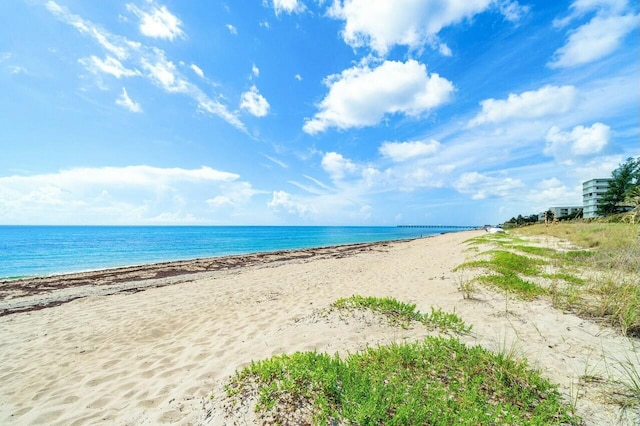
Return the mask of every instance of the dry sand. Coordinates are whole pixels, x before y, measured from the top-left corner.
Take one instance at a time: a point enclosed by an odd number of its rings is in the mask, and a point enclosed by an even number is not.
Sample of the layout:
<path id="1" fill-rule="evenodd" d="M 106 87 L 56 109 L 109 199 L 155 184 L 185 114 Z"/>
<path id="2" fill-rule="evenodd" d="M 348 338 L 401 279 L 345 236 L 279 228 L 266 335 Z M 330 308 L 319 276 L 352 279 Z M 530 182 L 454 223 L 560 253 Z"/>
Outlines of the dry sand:
<path id="1" fill-rule="evenodd" d="M 403 242 L 384 243 L 168 264 L 22 282 L 0 282 L 0 425 L 61 424 L 228 424 L 216 402 L 222 398 L 221 385 L 237 368 L 278 353 L 312 350 L 341 354 L 377 344 L 424 337 L 426 332 L 419 327 L 403 330 L 373 321 L 343 321 L 334 316 L 325 318 L 317 314 L 337 299 L 354 295 L 389 297 L 415 304 L 421 312 L 429 312 L 431 305 L 455 312 L 474 328 L 472 333 L 461 340 L 496 350 L 514 350 L 544 372 L 571 401 L 578 392 L 577 409 L 589 425 L 630 424 L 640 420 L 640 414 L 627 412 L 624 419 L 616 405 L 604 403 L 599 384 L 578 385 L 580 375 L 616 375 L 615 365 L 636 353 L 639 344 L 595 323 L 555 310 L 546 301 L 522 302 L 488 290 L 480 290 L 473 300 L 464 299 L 457 286 L 469 277 L 451 270 L 474 254 L 466 251 L 464 241 L 485 231 L 469 231 Z"/>

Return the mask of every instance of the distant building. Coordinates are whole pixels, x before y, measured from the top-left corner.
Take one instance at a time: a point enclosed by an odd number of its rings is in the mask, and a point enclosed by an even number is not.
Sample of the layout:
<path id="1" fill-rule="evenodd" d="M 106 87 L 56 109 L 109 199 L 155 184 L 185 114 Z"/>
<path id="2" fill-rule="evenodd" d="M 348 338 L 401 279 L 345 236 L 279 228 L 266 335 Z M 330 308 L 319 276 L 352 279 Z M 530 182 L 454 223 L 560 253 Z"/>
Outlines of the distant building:
<path id="1" fill-rule="evenodd" d="M 553 213 L 553 217 L 558 219 L 564 217 L 571 215 L 575 213 L 578 213 L 583 210 L 583 206 L 562 206 L 560 207 L 550 207 L 547 211 L 551 211 Z M 545 217 L 546 211 L 544 212 L 538 213 L 538 221 L 544 221 Z"/>
<path id="2" fill-rule="evenodd" d="M 609 178 L 600 178 L 596 179 L 593 179 L 583 182 L 583 218 L 592 218 L 600 216 L 597 213 L 598 202 L 607 191 L 610 183 L 613 179 Z"/>
<path id="3" fill-rule="evenodd" d="M 552 207 L 548 208 L 553 212 L 555 218 L 560 218 L 565 217 L 571 215 L 575 213 L 578 213 L 583 210 L 583 206 L 569 206 L 565 207 Z"/>

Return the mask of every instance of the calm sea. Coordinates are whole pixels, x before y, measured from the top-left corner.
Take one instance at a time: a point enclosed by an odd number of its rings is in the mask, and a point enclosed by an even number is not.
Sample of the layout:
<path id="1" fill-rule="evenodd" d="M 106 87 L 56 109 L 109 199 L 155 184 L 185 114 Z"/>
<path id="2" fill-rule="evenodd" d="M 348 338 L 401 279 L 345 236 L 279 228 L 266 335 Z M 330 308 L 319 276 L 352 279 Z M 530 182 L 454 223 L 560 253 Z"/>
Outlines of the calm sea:
<path id="1" fill-rule="evenodd" d="M 338 245 L 356 243 L 408 239 L 447 232 L 460 231 L 459 228 L 347 227 L 270 227 L 236 226 L 230 227 L 146 226 L 0 226 L 0 278 L 12 278 L 55 274 L 168 261 L 251 253 Z"/>

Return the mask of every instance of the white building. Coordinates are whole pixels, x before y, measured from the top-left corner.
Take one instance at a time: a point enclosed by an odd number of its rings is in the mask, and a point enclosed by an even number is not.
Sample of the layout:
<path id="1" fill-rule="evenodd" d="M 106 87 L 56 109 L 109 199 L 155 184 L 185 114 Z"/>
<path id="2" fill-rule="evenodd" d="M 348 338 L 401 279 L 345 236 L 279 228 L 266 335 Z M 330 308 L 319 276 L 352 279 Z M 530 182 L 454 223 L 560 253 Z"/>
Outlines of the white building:
<path id="1" fill-rule="evenodd" d="M 597 211 L 598 201 L 603 197 L 601 196 L 608 191 L 609 184 L 613 179 L 609 178 L 601 178 L 597 179 L 593 179 L 583 182 L 583 218 L 591 218 L 598 217 Z"/>
<path id="2" fill-rule="evenodd" d="M 549 210 L 553 213 L 553 217 L 559 219 L 571 215 L 575 213 L 579 213 L 584 208 L 581 206 L 562 206 L 558 207 L 550 207 L 547 211 Z M 544 221 L 546 211 L 538 214 L 538 221 Z"/>

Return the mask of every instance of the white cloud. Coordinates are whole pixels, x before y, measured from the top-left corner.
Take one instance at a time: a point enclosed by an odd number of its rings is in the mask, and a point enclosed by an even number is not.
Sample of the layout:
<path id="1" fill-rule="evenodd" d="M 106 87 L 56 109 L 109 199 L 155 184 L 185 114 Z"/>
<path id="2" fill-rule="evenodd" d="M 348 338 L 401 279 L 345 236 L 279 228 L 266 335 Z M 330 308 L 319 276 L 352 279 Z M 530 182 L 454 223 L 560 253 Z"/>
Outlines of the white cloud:
<path id="1" fill-rule="evenodd" d="M 273 0 L 273 5 L 276 15 L 278 15 L 283 12 L 290 14 L 295 13 L 302 13 L 305 9 L 305 5 L 301 1 L 297 0 Z"/>
<path id="2" fill-rule="evenodd" d="M 47 9 L 62 21 L 76 28 L 80 33 L 88 35 L 93 38 L 105 49 L 112 54 L 119 60 L 129 59 L 139 65 L 143 70 L 147 71 L 146 77 L 167 92 L 185 94 L 193 99 L 201 111 L 218 116 L 242 131 L 246 131 L 244 124 L 220 102 L 211 98 L 195 85 L 191 83 L 179 73 L 172 61 L 167 60 L 165 52 L 160 49 L 148 47 L 136 42 L 130 41 L 124 37 L 111 34 L 101 29 L 95 24 L 69 12 L 64 8 L 51 1 L 46 4 Z M 97 65 L 101 65 L 105 68 L 101 71 L 122 72 L 114 61 L 103 61 L 99 63 L 89 58 L 86 63 L 98 70 Z M 126 68 L 122 67 L 125 71 L 126 76 Z"/>
<path id="3" fill-rule="evenodd" d="M 297 74 L 293 77 L 298 81 L 302 81 L 303 78 L 302 77 L 300 74 Z"/>
<path id="4" fill-rule="evenodd" d="M 598 60 L 610 54 L 619 48 L 623 39 L 638 26 L 640 15 L 628 14 L 617 16 L 596 16 L 589 22 L 571 32 L 566 44 L 555 52 L 552 61 L 547 64 L 551 68 L 563 68 L 577 66 Z"/>
<path id="5" fill-rule="evenodd" d="M 272 162 L 285 169 L 288 168 L 288 165 L 284 162 L 271 156 L 264 154 L 263 155 L 263 156 Z"/>
<path id="6" fill-rule="evenodd" d="M 140 24 L 139 29 L 142 34 L 149 37 L 156 38 L 168 39 L 172 41 L 177 38 L 183 38 L 185 35 L 181 28 L 182 21 L 174 15 L 164 6 L 158 7 L 152 4 L 148 11 L 144 11 L 132 4 L 128 4 L 126 8 L 140 18 Z"/>
<path id="7" fill-rule="evenodd" d="M 175 168 L 163 168 L 142 165 L 138 166 L 67 169 L 54 173 L 25 176 L 16 175 L 0 177 L 0 223 L 60 223 L 64 224 L 83 223 L 147 223 L 158 220 L 161 215 L 179 217 L 184 221 L 192 222 L 199 213 L 208 211 L 205 197 L 227 196 L 234 197 L 236 193 L 251 194 L 251 187 L 246 183 L 238 181 L 239 175 L 213 169 L 205 166 L 193 169 Z M 43 211 L 47 212 L 46 218 L 41 215 Z"/>
<path id="8" fill-rule="evenodd" d="M 292 195 L 284 191 L 273 191 L 272 199 L 267 206 L 277 213 L 284 211 L 289 214 L 295 215 L 303 218 L 307 218 L 314 215 L 316 212 L 315 208 L 311 205 L 293 199 Z"/>
<path id="9" fill-rule="evenodd" d="M 253 115 L 257 117 L 263 117 L 267 115 L 269 110 L 270 106 L 268 102 L 259 92 L 255 85 L 250 88 L 250 90 L 243 93 L 241 97 L 241 101 L 240 108 L 246 110 Z"/>
<path id="10" fill-rule="evenodd" d="M 134 102 L 129 96 L 125 88 L 123 87 L 122 93 L 120 97 L 116 100 L 116 104 L 124 108 L 130 110 L 128 111 L 139 113 L 143 111 L 139 103 Z"/>
<path id="11" fill-rule="evenodd" d="M 142 59 L 142 66 L 147 71 L 150 78 L 167 92 L 178 93 L 188 93 L 191 86 L 188 81 L 180 76 L 173 62 L 166 59 L 163 53 L 158 52 L 157 56 L 152 60 Z"/>
<path id="12" fill-rule="evenodd" d="M 329 152 L 324 155 L 321 163 L 324 170 L 331 176 L 332 180 L 341 180 L 347 175 L 353 174 L 358 171 L 358 167 L 351 160 L 344 158 L 341 154 L 334 152 Z"/>
<path id="13" fill-rule="evenodd" d="M 191 64 L 190 67 L 193 71 L 193 72 L 199 76 L 199 77 L 204 78 L 204 73 L 202 69 L 195 64 Z"/>
<path id="14" fill-rule="evenodd" d="M 438 46 L 438 49 L 439 51 L 443 56 L 450 57 L 452 56 L 452 52 L 450 48 L 445 44 L 444 43 L 440 43 Z"/>
<path id="15" fill-rule="evenodd" d="M 530 7 L 526 5 L 520 5 L 517 1 L 505 0 L 499 0 L 498 3 L 499 10 L 508 21 L 516 23 L 520 21 L 523 17 L 525 15 L 529 13 Z"/>
<path id="16" fill-rule="evenodd" d="M 254 64 L 252 66 L 252 75 L 256 77 L 259 77 L 260 71 L 258 67 Z"/>
<path id="17" fill-rule="evenodd" d="M 582 205 L 581 188 L 569 188 L 558 179 L 554 178 L 546 179 L 538 183 L 535 189 L 530 190 L 524 197 L 526 201 L 534 205 L 534 207 L 541 211 L 545 210 L 553 206 Z"/>
<path id="18" fill-rule="evenodd" d="M 249 202 L 254 195 L 266 193 L 265 191 L 261 191 L 255 190 L 248 182 L 241 182 L 233 181 L 224 184 L 222 187 L 225 195 L 219 195 L 210 199 L 206 200 L 206 203 L 212 207 L 234 206 L 238 207 L 244 205 Z"/>
<path id="19" fill-rule="evenodd" d="M 108 56 L 103 60 L 93 55 L 89 57 L 81 59 L 78 61 L 90 71 L 96 74 L 100 72 L 112 75 L 119 79 L 123 77 L 141 76 L 141 72 L 135 69 L 131 70 L 126 68 L 120 61 L 115 58 Z"/>
<path id="20" fill-rule="evenodd" d="M 237 29 L 236 27 L 230 24 L 227 24 L 226 27 L 232 35 L 236 35 L 238 34 Z"/>
<path id="21" fill-rule="evenodd" d="M 544 150 L 545 155 L 565 157 L 569 154 L 580 156 L 599 153 L 609 142 L 611 138 L 611 131 L 609 126 L 598 122 L 589 127 L 579 126 L 574 127 L 571 132 L 562 132 L 557 126 L 553 126 L 548 132 L 546 136 L 547 143 Z"/>
<path id="22" fill-rule="evenodd" d="M 433 154 L 439 149 L 440 143 L 434 139 L 428 142 L 421 141 L 405 142 L 384 142 L 379 149 L 379 152 L 385 157 L 387 157 L 397 162 L 405 161 L 414 158 Z"/>
<path id="23" fill-rule="evenodd" d="M 569 111 L 575 103 L 578 91 L 574 86 L 545 86 L 540 89 L 535 91 L 527 91 L 520 94 L 510 94 L 506 100 L 497 100 L 493 98 L 481 101 L 482 111 L 473 119 L 469 122 L 469 126 L 474 126 L 486 123 L 495 122 L 500 122 L 515 119 L 533 119 L 545 116 L 565 113 Z"/>
<path id="24" fill-rule="evenodd" d="M 611 16 L 623 14 L 628 7 L 628 0 L 576 0 L 570 5 L 571 13 L 567 16 L 563 18 L 558 18 L 553 21 L 554 26 L 557 28 L 563 28 L 570 24 L 574 20 L 581 17 L 590 12 L 595 12 L 601 15 L 606 15 Z"/>
<path id="25" fill-rule="evenodd" d="M 344 21 L 342 36 L 345 42 L 353 47 L 368 47 L 382 55 L 386 55 L 391 48 L 396 45 L 407 46 L 412 49 L 419 49 L 427 44 L 438 47 L 437 34 L 445 27 L 456 24 L 488 9 L 495 3 L 508 20 L 518 20 L 527 9 L 519 5 L 516 1 L 474 0 L 457 1 L 445 0 L 335 0 L 328 12 L 329 16 Z M 442 53 L 446 55 L 446 50 Z"/>
<path id="26" fill-rule="evenodd" d="M 129 42 L 123 37 L 113 36 L 92 23 L 84 20 L 77 15 L 72 14 L 65 8 L 52 1 L 46 3 L 45 7 L 60 20 L 76 28 L 80 33 L 88 35 L 96 40 L 101 46 L 121 60 L 128 59 L 130 48 L 138 46 L 135 43 Z"/>
<path id="27" fill-rule="evenodd" d="M 463 173 L 458 180 L 453 185 L 455 189 L 464 194 L 471 194 L 473 200 L 478 200 L 493 197 L 507 198 L 513 196 L 525 186 L 519 179 L 507 178 L 498 178 L 481 174 L 477 172 Z"/>
<path id="28" fill-rule="evenodd" d="M 324 131 L 331 126 L 343 129 L 376 125 L 387 114 L 402 114 L 417 117 L 449 101 L 455 88 L 451 82 L 435 73 L 429 75 L 425 65 L 412 60 L 406 62 L 386 61 L 376 68 L 372 69 L 367 65 L 357 66 L 326 78 L 325 83 L 329 88 L 329 92 L 319 105 L 320 110 L 313 118 L 306 121 L 302 129 L 307 133 L 314 134 Z"/>

